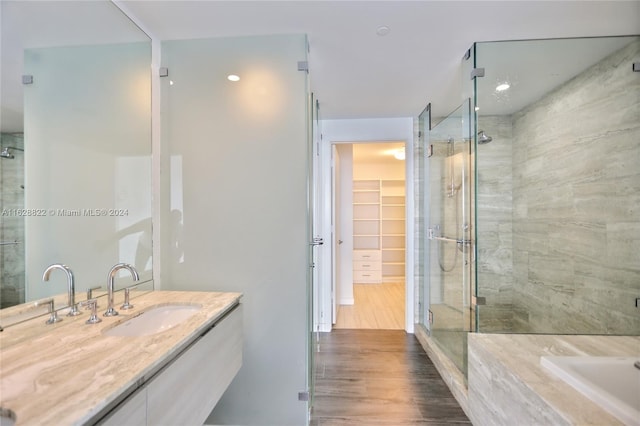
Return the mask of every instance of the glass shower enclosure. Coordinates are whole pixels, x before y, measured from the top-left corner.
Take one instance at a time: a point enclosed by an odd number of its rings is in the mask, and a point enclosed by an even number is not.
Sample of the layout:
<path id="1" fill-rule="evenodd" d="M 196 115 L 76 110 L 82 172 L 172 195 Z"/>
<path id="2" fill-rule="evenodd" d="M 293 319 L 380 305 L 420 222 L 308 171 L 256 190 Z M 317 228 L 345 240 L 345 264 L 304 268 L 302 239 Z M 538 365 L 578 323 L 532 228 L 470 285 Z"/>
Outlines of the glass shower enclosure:
<path id="1" fill-rule="evenodd" d="M 463 104 L 432 126 L 426 126 L 422 115 L 419 122 L 425 159 L 417 162 L 418 175 L 426 181 L 421 190 L 425 230 L 419 235 L 424 244 L 424 284 L 420 283 L 419 300 L 430 306 L 419 319 L 439 349 L 467 376 L 467 332 L 496 333 L 603 335 L 639 335 L 640 327 L 638 305 L 640 298 L 640 219 L 637 212 L 640 194 L 640 73 L 640 37 L 632 36 L 510 41 L 474 43 L 461 61 L 461 93 L 451 94 Z"/>
<path id="2" fill-rule="evenodd" d="M 438 342 L 445 353 L 462 372 L 466 367 L 466 337 L 472 326 L 472 317 L 469 305 L 471 298 L 471 263 L 473 259 L 471 208 L 471 128 L 471 102 L 467 99 L 463 104 L 433 127 L 430 132 L 430 144 L 426 151 L 429 158 L 428 189 L 430 194 L 428 235 L 429 249 L 429 317 L 431 336 Z"/>
<path id="3" fill-rule="evenodd" d="M 640 60 L 640 36 L 630 36 L 475 43 L 470 60 L 475 69 L 483 69 L 483 76 L 472 79 L 478 133 L 483 129 L 485 138 L 474 143 L 476 183 L 477 297 L 485 303 L 477 306 L 477 331 L 488 333 L 635 335 L 640 333 L 639 299 L 640 295 L 640 219 L 638 212 L 640 189 L 640 74 L 633 68 Z"/>

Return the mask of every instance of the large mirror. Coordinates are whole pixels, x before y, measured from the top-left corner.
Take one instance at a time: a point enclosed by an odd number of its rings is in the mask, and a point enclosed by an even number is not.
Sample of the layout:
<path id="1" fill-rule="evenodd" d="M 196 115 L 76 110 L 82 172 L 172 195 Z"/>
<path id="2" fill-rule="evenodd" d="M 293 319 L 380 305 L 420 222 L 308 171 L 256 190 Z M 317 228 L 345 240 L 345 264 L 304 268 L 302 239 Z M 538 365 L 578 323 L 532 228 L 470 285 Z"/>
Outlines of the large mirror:
<path id="1" fill-rule="evenodd" d="M 77 300 L 83 299 L 87 289 L 100 287 L 104 292 L 108 270 L 118 262 L 133 264 L 141 276 L 138 282 L 152 285 L 151 208 L 151 43 L 149 38 L 110 1 L 1 1 L 0 6 L 1 20 L 0 131 L 0 309 L 67 293 L 67 276 L 61 271 L 53 271 L 48 282 L 42 280 L 44 270 L 51 264 L 63 263 L 73 270 Z M 133 285 L 132 278 L 123 276 L 119 287 Z"/>

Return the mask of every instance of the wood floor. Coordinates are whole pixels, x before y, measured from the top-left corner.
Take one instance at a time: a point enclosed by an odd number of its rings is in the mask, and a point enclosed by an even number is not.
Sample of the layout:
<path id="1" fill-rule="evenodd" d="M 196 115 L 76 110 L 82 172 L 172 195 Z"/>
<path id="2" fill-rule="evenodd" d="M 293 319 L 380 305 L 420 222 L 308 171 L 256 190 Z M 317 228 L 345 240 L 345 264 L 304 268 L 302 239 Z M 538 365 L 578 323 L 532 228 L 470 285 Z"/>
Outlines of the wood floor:
<path id="1" fill-rule="evenodd" d="M 400 330 L 335 330 L 330 333 L 320 333 L 316 344 L 315 363 L 316 367 L 315 392 L 311 422 L 312 426 L 349 425 L 472 425 L 464 413 L 415 337 Z"/>
<path id="2" fill-rule="evenodd" d="M 334 328 L 345 329 L 383 329 L 402 330 L 405 326 L 405 283 L 396 283 L 368 284 L 354 284 L 354 305 L 338 305 L 337 318 Z"/>

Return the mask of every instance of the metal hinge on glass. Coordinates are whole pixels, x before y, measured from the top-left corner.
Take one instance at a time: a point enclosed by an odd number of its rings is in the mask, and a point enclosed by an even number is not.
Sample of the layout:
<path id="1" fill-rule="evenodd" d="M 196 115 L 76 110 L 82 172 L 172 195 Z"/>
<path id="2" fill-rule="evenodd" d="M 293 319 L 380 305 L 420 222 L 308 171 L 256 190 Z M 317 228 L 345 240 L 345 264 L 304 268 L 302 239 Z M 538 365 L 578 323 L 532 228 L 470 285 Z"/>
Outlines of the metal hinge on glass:
<path id="1" fill-rule="evenodd" d="M 309 393 L 308 391 L 298 392 L 298 400 L 301 401 L 309 401 Z"/>
<path id="2" fill-rule="evenodd" d="M 485 75 L 485 69 L 483 68 L 473 68 L 470 73 L 470 79 L 472 80 L 477 77 L 484 77 Z"/>
<path id="3" fill-rule="evenodd" d="M 472 304 L 478 306 L 486 305 L 486 297 L 472 296 Z"/>

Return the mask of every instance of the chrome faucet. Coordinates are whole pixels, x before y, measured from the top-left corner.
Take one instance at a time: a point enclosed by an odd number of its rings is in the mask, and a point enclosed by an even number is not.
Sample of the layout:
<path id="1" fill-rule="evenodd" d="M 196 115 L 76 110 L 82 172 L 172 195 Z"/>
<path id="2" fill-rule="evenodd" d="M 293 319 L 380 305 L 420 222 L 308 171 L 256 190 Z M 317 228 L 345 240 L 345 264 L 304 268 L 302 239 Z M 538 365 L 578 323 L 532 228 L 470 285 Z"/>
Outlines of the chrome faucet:
<path id="1" fill-rule="evenodd" d="M 47 305 L 48 307 L 48 311 L 50 315 L 49 319 L 46 322 L 46 324 L 53 324 L 63 320 L 61 319 L 63 318 L 59 318 L 55 309 L 54 303 L 54 299 L 50 297 L 50 299 L 43 300 L 35 303 L 36 306 L 43 305 Z"/>
<path id="2" fill-rule="evenodd" d="M 75 302 L 75 290 L 74 277 L 72 272 L 70 268 L 65 265 L 61 264 L 52 264 L 44 271 L 43 276 L 43 281 L 48 281 L 51 273 L 54 269 L 59 269 L 65 272 L 67 276 L 68 286 L 68 305 L 70 309 L 67 315 L 72 316 L 80 315 L 81 313 L 78 308 Z"/>
<path id="3" fill-rule="evenodd" d="M 138 281 L 139 277 L 138 273 L 135 268 L 131 265 L 124 263 L 118 263 L 111 268 L 108 275 L 108 282 L 107 286 L 108 292 L 108 308 L 104 315 L 108 317 L 118 315 L 118 311 L 115 310 L 114 305 L 114 289 L 115 285 L 114 280 L 116 274 L 118 270 L 122 269 L 126 269 L 130 272 L 132 276 L 134 281 Z"/>

